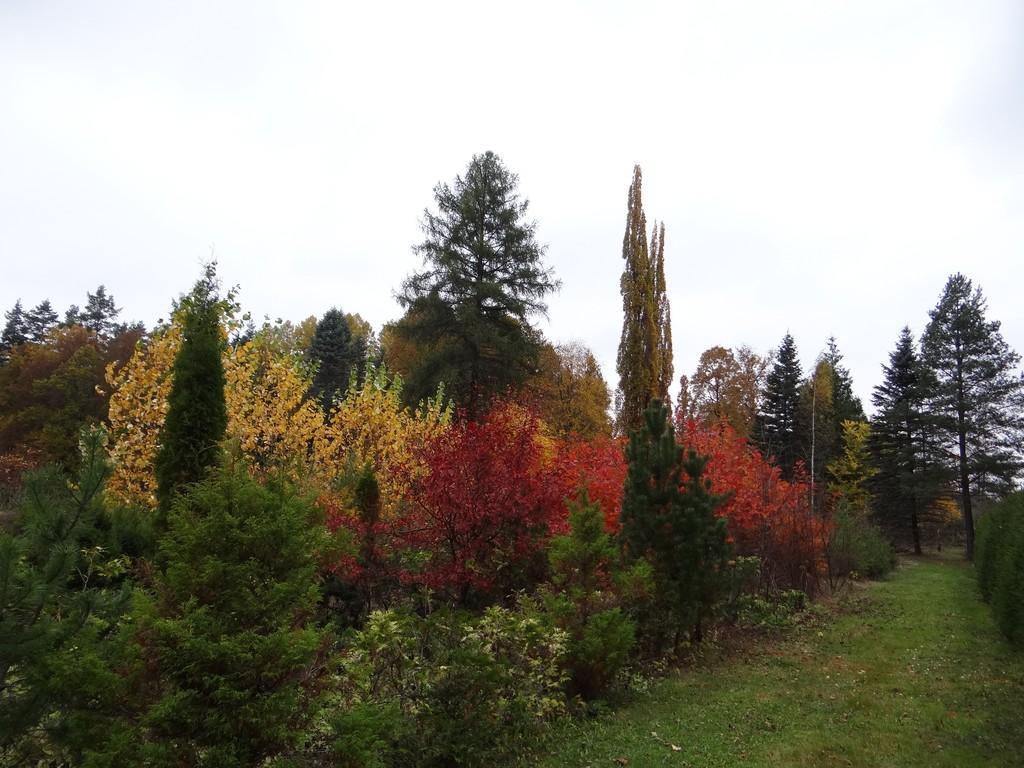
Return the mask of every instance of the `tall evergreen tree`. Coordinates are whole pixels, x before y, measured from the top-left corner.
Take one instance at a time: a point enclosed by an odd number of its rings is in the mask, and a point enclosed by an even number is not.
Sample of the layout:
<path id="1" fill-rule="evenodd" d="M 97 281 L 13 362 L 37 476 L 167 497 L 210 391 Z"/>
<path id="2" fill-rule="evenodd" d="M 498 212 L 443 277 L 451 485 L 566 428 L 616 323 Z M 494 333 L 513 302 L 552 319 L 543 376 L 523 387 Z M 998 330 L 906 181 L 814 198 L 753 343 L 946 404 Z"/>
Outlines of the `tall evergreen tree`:
<path id="1" fill-rule="evenodd" d="M 6 323 L 0 338 L 0 356 L 5 362 L 14 347 L 26 343 L 29 339 L 29 330 L 26 316 L 19 298 L 11 310 L 5 312 Z"/>
<path id="2" fill-rule="evenodd" d="M 853 387 L 852 376 L 848 368 L 842 365 L 843 356 L 839 350 L 835 337 L 831 336 L 828 340 L 826 351 L 823 356 L 831 367 L 832 383 L 832 404 L 840 433 L 843 421 L 867 421 L 860 398 L 853 393 Z M 840 434 L 837 444 L 842 443 Z"/>
<path id="3" fill-rule="evenodd" d="M 873 497 L 873 511 L 880 524 L 895 538 L 901 538 L 908 532 L 916 555 L 921 553 L 921 527 L 923 513 L 939 494 L 943 472 L 942 464 L 928 447 L 929 417 L 925 398 L 929 389 L 929 372 L 922 366 L 911 330 L 904 326 L 887 365 L 883 365 L 883 382 L 874 388 L 872 401 L 876 409 L 868 445 L 876 473 L 869 482 Z"/>
<path id="4" fill-rule="evenodd" d="M 703 621 L 709 616 L 719 596 L 725 563 L 729 554 L 725 521 L 714 512 L 725 498 L 712 495 L 703 476 L 707 460 L 691 450 L 684 457 L 683 448 L 676 442 L 668 408 L 655 399 L 645 411 L 643 426 L 632 433 L 627 452 L 628 467 L 621 513 L 621 540 L 628 561 L 647 560 L 652 568 L 660 622 L 670 622 L 654 628 L 656 634 L 674 633 L 676 645 L 681 638 L 680 631 L 691 630 L 693 639 L 699 640 Z"/>
<path id="5" fill-rule="evenodd" d="M 771 369 L 766 377 L 760 412 L 755 423 L 755 436 L 762 452 L 773 457 L 786 477 L 791 477 L 796 464 L 802 455 L 798 431 L 798 423 L 800 404 L 800 389 L 802 374 L 795 343 L 791 334 L 787 333 L 782 340 Z"/>
<path id="6" fill-rule="evenodd" d="M 622 252 L 624 263 L 620 286 L 623 303 L 623 324 L 617 358 L 619 385 L 616 394 L 617 428 L 624 435 L 641 426 L 648 403 L 654 398 L 668 403 L 668 391 L 673 375 L 670 309 L 666 291 L 664 268 L 664 225 L 655 225 L 649 243 L 642 199 L 642 174 L 640 166 L 636 165 L 627 198 L 627 219 Z"/>
<path id="7" fill-rule="evenodd" d="M 310 388 L 310 396 L 318 401 L 326 414 L 334 404 L 347 391 L 353 372 L 359 378 L 362 374 L 365 361 L 365 351 L 359 341 L 353 337 L 349 321 L 339 309 L 333 308 L 326 312 L 318 323 L 306 358 L 317 366 Z"/>
<path id="8" fill-rule="evenodd" d="M 973 560 L 974 538 L 973 498 L 976 494 L 993 496 L 1005 493 L 1011 489 L 1022 468 L 1021 451 L 1024 440 L 1024 379 L 1015 371 L 1021 357 L 1008 346 L 1001 335 L 999 322 L 985 320 L 987 306 L 980 287 L 974 288 L 970 280 L 958 273 L 949 277 L 922 339 L 922 356 L 936 378 L 929 407 L 936 416 L 935 428 L 951 452 L 958 479 L 966 541 L 966 557 Z"/>
<path id="9" fill-rule="evenodd" d="M 536 223 L 525 220 L 529 202 L 518 195 L 518 177 L 505 168 L 497 154 L 488 152 L 473 157 L 465 173 L 450 185 L 440 184 L 433 190 L 438 212 L 425 211 L 422 225 L 426 238 L 415 250 L 423 257 L 425 269 L 408 277 L 398 298 L 407 313 L 394 330 L 419 345 L 421 352 L 407 382 L 412 397 L 430 396 L 441 382 L 472 418 L 490 397 L 524 381 L 535 370 L 540 338 L 529 322 L 534 315 L 546 313 L 545 296 L 559 286 L 550 269 L 543 264 L 545 248 L 536 241 Z"/>
<path id="10" fill-rule="evenodd" d="M 35 343 L 39 343 L 45 340 L 49 332 L 56 327 L 58 320 L 58 315 L 53 309 L 50 301 L 46 299 L 28 312 L 25 319 L 29 340 Z"/>
<path id="11" fill-rule="evenodd" d="M 218 460 L 219 444 L 225 434 L 227 419 L 224 389 L 225 383 L 222 355 L 225 343 L 221 328 L 223 306 L 218 294 L 219 285 L 214 264 L 205 267 L 204 275 L 195 285 L 190 294 L 182 298 L 176 310 L 183 315 L 182 342 L 173 367 L 173 382 L 155 464 L 157 495 L 162 510 L 166 512 L 176 492 L 184 486 L 198 482 Z"/>
<path id="12" fill-rule="evenodd" d="M 114 296 L 108 294 L 104 285 L 99 285 L 95 293 L 87 293 L 87 300 L 86 305 L 79 317 L 80 323 L 97 334 L 101 339 L 107 339 L 114 335 L 117 329 L 116 319 L 121 310 L 115 305 Z"/>

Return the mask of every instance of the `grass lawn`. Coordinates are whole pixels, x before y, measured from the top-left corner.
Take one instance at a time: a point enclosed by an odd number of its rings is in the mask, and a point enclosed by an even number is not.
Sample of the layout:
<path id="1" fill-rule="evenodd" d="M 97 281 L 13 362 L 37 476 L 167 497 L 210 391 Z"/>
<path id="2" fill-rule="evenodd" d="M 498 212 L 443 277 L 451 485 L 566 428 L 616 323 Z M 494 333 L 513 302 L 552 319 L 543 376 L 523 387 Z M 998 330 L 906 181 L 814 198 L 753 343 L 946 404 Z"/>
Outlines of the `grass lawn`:
<path id="1" fill-rule="evenodd" d="M 709 665 L 683 670 L 609 716 L 561 725 L 541 766 L 772 766 L 928 766 L 971 767 L 1024 766 L 1024 653 L 1010 648 L 997 632 L 986 605 L 979 601 L 971 567 L 954 558 L 907 558 L 899 570 L 885 581 L 857 587 L 845 606 L 826 620 L 796 630 L 780 642 L 770 642 Z"/>

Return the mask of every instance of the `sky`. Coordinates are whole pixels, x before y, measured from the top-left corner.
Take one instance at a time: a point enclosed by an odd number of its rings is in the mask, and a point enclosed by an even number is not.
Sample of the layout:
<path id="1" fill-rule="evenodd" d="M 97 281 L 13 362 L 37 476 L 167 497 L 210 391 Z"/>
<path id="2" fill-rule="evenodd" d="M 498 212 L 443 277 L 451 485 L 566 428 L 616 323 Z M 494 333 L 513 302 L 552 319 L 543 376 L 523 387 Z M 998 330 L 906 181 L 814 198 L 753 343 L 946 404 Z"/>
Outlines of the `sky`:
<path id="1" fill-rule="evenodd" d="M 336 306 L 381 325 L 401 314 L 394 293 L 421 261 L 413 252 L 434 186 L 463 172 L 473 154 L 493 150 L 516 173 L 561 288 L 538 323 L 553 342 L 580 340 L 594 350 L 612 387 L 622 314 L 619 281 L 627 193 L 634 163 L 643 168 L 646 218 L 665 222 L 668 294 L 672 305 L 676 376 L 691 372 L 707 347 L 749 345 L 764 354 L 791 331 L 807 369 L 834 334 L 865 405 L 903 325 L 920 334 L 949 274 L 961 271 L 981 286 L 1010 346 L 1024 352 L 1024 8 L 1020 0 L 823 0 L 632 2 L 400 2 L 378 3 L 0 0 L 0 309 L 50 299 L 60 311 L 105 283 L 128 318 L 154 323 L 195 280 L 211 255 L 254 316 L 298 320 Z"/>

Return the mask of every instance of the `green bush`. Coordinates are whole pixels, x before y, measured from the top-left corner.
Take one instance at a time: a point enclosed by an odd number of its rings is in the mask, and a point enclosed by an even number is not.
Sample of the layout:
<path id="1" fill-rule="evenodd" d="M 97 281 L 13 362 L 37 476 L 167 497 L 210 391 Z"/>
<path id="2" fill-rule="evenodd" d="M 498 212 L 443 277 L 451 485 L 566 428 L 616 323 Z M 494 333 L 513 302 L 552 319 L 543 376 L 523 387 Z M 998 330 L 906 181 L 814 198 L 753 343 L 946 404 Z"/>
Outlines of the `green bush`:
<path id="1" fill-rule="evenodd" d="M 834 579 L 859 576 L 873 578 L 879 578 L 890 572 L 895 566 L 896 559 L 893 547 L 878 527 L 841 505 L 833 517 L 832 531 L 828 544 L 827 553 L 830 576 Z"/>
<path id="2" fill-rule="evenodd" d="M 976 572 L 980 590 L 984 599 L 991 603 L 996 621 L 1003 633 L 1012 641 L 1019 643 L 1024 642 L 1024 494 L 1018 493 L 998 504 L 979 521 L 975 553 Z"/>
<path id="3" fill-rule="evenodd" d="M 441 610 L 425 618 L 392 610 L 372 612 L 364 629 L 354 635 L 342 666 L 344 704 L 333 720 L 336 751 L 351 768 L 462 766 L 486 766 L 521 751 L 530 740 L 536 737 L 547 721 L 565 711 L 563 666 L 566 644 L 566 634 L 525 613 L 492 606 L 476 618 Z"/>

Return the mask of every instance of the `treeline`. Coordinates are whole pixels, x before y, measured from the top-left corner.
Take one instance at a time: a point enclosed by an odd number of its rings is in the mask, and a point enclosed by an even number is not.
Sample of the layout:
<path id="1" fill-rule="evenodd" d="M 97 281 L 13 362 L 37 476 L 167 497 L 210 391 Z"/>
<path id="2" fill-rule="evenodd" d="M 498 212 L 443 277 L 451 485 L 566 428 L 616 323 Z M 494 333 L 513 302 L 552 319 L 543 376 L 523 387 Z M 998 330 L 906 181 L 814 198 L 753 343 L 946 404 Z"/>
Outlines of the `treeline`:
<path id="1" fill-rule="evenodd" d="M 672 408 L 667 390 L 674 375 L 664 223 L 647 228 L 639 167 L 628 190 L 621 282 L 623 322 L 614 395 L 583 345 L 552 345 L 532 324 L 557 286 L 514 176 L 488 152 L 473 158 L 464 175 L 435 189 L 435 208 L 424 215 L 423 267 L 400 288 L 403 316 L 376 333 L 361 317 L 336 307 L 300 323 L 253 323 L 210 266 L 156 329 L 118 325 L 114 299 L 101 289 L 59 323 L 52 309 L 8 312 L 0 380 L 0 436 L 7 491 L 0 555 L 0 752 L 6 764 L 201 766 L 431 766 L 492 764 L 527 748 L 553 719 L 628 686 L 628 672 L 687 652 L 711 635 L 772 621 L 813 595 L 892 568 L 893 551 L 874 524 L 919 543 L 927 516 L 962 495 L 967 521 L 976 501 L 999 496 L 1019 472 L 1016 358 L 984 315 L 982 295 L 960 276 L 952 277 L 918 348 L 906 331 L 875 394 L 876 418 L 868 423 L 834 339 L 805 376 L 791 336 L 768 358 L 745 348 L 707 350 Z M 27 315 L 48 317 L 37 330 Z"/>

